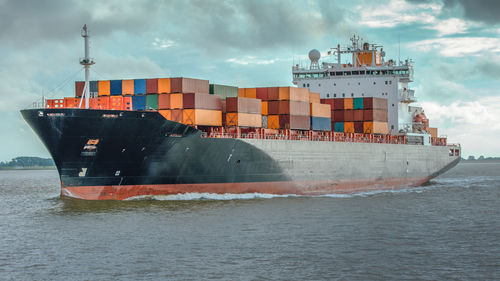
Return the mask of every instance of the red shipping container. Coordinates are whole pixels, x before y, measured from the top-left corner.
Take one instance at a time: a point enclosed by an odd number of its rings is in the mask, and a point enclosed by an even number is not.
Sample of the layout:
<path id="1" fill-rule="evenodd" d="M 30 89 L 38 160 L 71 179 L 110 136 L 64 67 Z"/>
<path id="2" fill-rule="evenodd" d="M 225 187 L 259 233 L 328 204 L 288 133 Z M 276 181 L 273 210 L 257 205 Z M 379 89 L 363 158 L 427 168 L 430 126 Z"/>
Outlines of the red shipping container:
<path id="1" fill-rule="evenodd" d="M 236 97 L 229 97 L 227 98 L 226 99 L 226 112 L 241 113 L 250 113 L 261 114 L 262 109 L 261 100 L 259 99 L 250 98 Z"/>
<path id="2" fill-rule="evenodd" d="M 364 133 L 364 126 L 363 122 L 354 122 L 354 132 L 357 133 Z"/>
<path id="3" fill-rule="evenodd" d="M 81 97 L 84 89 L 85 82 L 83 81 L 76 81 L 75 84 L 75 97 Z"/>
<path id="4" fill-rule="evenodd" d="M 344 122 L 344 111 L 342 110 L 337 110 L 333 111 L 334 115 L 333 113 L 333 118 L 335 121 L 336 122 Z"/>
<path id="5" fill-rule="evenodd" d="M 132 101 L 132 97 L 128 96 L 124 96 L 123 99 L 123 106 L 122 110 L 133 110 Z"/>
<path id="6" fill-rule="evenodd" d="M 363 110 L 354 110 L 354 114 L 353 121 L 364 121 L 364 114 Z"/>
<path id="7" fill-rule="evenodd" d="M 170 109 L 170 94 L 159 94 L 158 97 L 158 109 Z"/>
<path id="8" fill-rule="evenodd" d="M 282 100 L 284 101 L 279 101 L 279 114 L 293 115 L 300 116 L 310 116 L 310 107 L 309 102 L 298 101 L 294 101 Z"/>
<path id="9" fill-rule="evenodd" d="M 387 110 L 388 108 L 387 99 L 383 98 L 370 97 L 367 97 L 363 98 L 363 108 L 366 109 L 382 109 Z"/>
<path id="10" fill-rule="evenodd" d="M 334 110 L 335 110 L 334 104 L 335 106 L 334 99 L 321 99 L 321 103 L 324 104 L 329 104 L 331 107 L 332 112 Z"/>
<path id="11" fill-rule="evenodd" d="M 344 108 L 344 99 L 342 98 L 336 98 L 338 99 L 334 99 L 334 106 L 331 108 L 334 108 L 336 110 L 343 110 Z"/>
<path id="12" fill-rule="evenodd" d="M 264 101 L 268 100 L 268 88 L 257 88 L 256 91 L 256 98 L 259 99 L 263 100 Z"/>
<path id="13" fill-rule="evenodd" d="M 354 110 L 350 109 L 351 110 L 344 110 L 344 122 L 353 122 L 354 120 Z"/>
<path id="14" fill-rule="evenodd" d="M 268 115 L 279 115 L 279 101 L 268 101 Z"/>
<path id="15" fill-rule="evenodd" d="M 268 87 L 268 100 L 274 101 L 279 100 L 279 87 Z"/>
<path id="16" fill-rule="evenodd" d="M 149 94 L 153 94 L 158 93 L 158 79 L 146 79 L 146 93 Z"/>
<path id="17" fill-rule="evenodd" d="M 179 77 L 177 78 L 171 78 L 171 92 L 174 93 L 192 93 L 209 94 L 209 81 L 207 80 L 196 79 Z"/>
<path id="18" fill-rule="evenodd" d="M 284 115 L 280 115 L 279 118 L 280 129 L 290 129 L 309 130 L 310 128 L 310 116 L 304 116 Z"/>
<path id="19" fill-rule="evenodd" d="M 388 120 L 388 115 L 386 110 L 368 109 L 370 110 L 364 110 L 364 121 L 374 121 L 387 122 Z"/>
<path id="20" fill-rule="evenodd" d="M 183 95 L 183 109 L 201 109 L 218 110 L 222 110 L 222 97 L 218 95 L 205 94 L 193 93 L 187 93 Z"/>
<path id="21" fill-rule="evenodd" d="M 181 123 L 183 122 L 183 110 L 181 109 L 175 109 L 171 110 L 171 121 L 173 121 Z"/>

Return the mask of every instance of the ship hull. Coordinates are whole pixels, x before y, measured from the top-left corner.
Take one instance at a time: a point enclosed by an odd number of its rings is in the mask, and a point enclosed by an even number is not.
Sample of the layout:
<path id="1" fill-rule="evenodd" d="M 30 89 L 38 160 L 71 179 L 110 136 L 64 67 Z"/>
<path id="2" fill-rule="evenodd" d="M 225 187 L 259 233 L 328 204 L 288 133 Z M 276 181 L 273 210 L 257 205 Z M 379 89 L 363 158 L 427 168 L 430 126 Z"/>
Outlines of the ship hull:
<path id="1" fill-rule="evenodd" d="M 389 190 L 419 186 L 456 165 L 461 157 L 454 155 L 450 156 L 448 147 L 435 146 L 290 140 L 204 138 L 200 131 L 182 124 L 166 120 L 156 112 L 68 109 L 37 109 L 22 111 L 23 116 L 40 138 L 54 159 L 60 176 L 62 196 L 91 200 L 121 200 L 140 196 L 188 193 L 255 193 L 313 195 L 352 193 L 379 190 Z"/>

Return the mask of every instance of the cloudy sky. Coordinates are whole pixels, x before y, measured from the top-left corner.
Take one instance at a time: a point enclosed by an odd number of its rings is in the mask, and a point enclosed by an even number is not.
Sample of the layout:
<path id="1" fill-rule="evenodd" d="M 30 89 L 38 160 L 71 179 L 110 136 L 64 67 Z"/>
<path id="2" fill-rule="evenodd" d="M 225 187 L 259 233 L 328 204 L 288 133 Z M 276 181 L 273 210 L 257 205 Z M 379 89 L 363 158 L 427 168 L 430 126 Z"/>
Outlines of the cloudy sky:
<path id="1" fill-rule="evenodd" d="M 500 0 L 399 0 L 377 1 L 366 0 L 336 1 L 329 0 L 287 1 L 276 0 L 236 1 L 181 0 L 175 1 L 77 0 L 53 1 L 0 0 L 0 83 L 2 87 L 0 94 L 0 162 L 22 155 L 49 157 L 47 151 L 20 115 L 19 110 L 28 107 L 43 95 L 54 98 L 74 95 L 74 81 L 83 79 L 84 73 L 77 60 L 83 56 L 83 41 L 79 34 L 83 23 L 88 24 L 91 34 L 91 55 L 97 63 L 91 73 L 91 79 L 109 79 L 182 76 L 208 79 L 214 82 L 244 87 L 291 85 L 291 67 L 293 63 L 305 63 L 308 51 L 314 47 L 324 54 L 338 43 L 347 44 L 352 34 L 357 34 L 367 41 L 382 44 L 387 54 L 386 59 L 398 57 L 398 49 L 402 59 L 411 58 L 415 63 L 415 81 L 412 85 L 432 125 L 440 128 L 440 134 L 448 136 L 450 142 L 460 142 L 463 146 L 464 155 L 500 156 Z M 324 62 L 333 58 L 323 57 Z"/>

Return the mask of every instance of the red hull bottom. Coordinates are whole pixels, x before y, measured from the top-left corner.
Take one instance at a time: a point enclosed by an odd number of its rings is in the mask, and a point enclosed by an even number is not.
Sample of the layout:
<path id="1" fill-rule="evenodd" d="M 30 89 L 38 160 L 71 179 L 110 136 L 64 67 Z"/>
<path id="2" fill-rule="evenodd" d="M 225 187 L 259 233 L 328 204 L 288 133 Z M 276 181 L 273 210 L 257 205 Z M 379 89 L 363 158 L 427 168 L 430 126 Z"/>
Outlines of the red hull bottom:
<path id="1" fill-rule="evenodd" d="M 317 181 L 309 182 L 261 182 L 227 183 L 189 184 L 140 185 L 87 186 L 61 187 L 61 196 L 89 200 L 122 200 L 138 196 L 169 195 L 189 193 L 242 194 L 247 193 L 254 193 L 284 195 L 286 194 L 303 195 L 348 194 L 372 191 L 395 190 L 415 186 L 419 186 L 431 179 L 427 177 L 420 178 L 393 178 L 370 180 Z"/>

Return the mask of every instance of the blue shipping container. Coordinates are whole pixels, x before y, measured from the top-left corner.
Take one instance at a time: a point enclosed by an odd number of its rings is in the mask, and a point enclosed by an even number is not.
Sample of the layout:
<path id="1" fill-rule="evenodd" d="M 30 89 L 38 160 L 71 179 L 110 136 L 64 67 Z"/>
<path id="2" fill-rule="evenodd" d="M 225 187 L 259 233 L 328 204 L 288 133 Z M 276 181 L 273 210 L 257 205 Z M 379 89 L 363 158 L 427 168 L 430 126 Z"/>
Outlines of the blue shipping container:
<path id="1" fill-rule="evenodd" d="M 134 110 L 145 110 L 146 108 L 146 96 L 144 95 L 136 95 L 132 96 L 132 105 Z"/>
<path id="2" fill-rule="evenodd" d="M 334 131 L 337 132 L 344 132 L 344 122 L 334 122 Z"/>
<path id="3" fill-rule="evenodd" d="M 134 94 L 146 94 L 146 80 L 144 79 L 135 79 L 134 82 Z"/>
<path id="4" fill-rule="evenodd" d="M 311 129 L 317 131 L 331 131 L 331 118 L 319 117 L 311 117 Z"/>
<path id="5" fill-rule="evenodd" d="M 110 95 L 122 95 L 122 81 L 120 80 L 111 80 L 110 83 Z"/>
<path id="6" fill-rule="evenodd" d="M 359 109 L 363 109 L 363 98 L 354 98 L 353 101 L 353 109 L 355 110 Z"/>
<path id="7" fill-rule="evenodd" d="M 90 93 L 98 93 L 98 81 L 90 81 Z"/>

